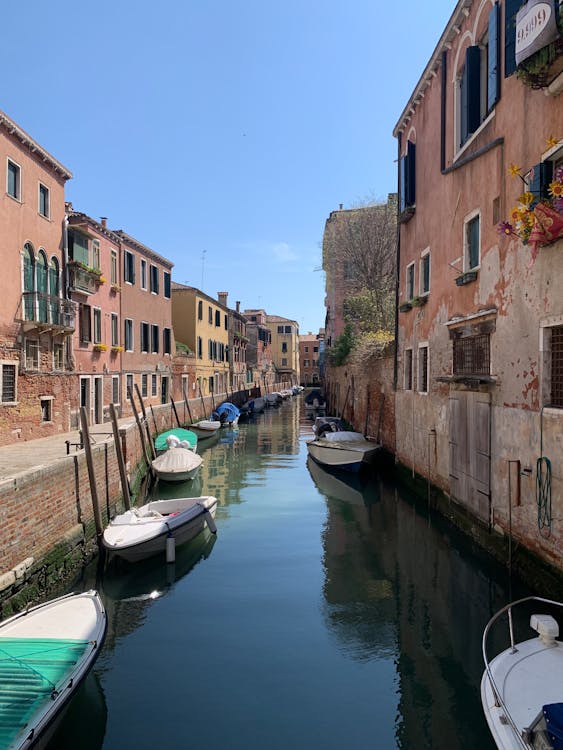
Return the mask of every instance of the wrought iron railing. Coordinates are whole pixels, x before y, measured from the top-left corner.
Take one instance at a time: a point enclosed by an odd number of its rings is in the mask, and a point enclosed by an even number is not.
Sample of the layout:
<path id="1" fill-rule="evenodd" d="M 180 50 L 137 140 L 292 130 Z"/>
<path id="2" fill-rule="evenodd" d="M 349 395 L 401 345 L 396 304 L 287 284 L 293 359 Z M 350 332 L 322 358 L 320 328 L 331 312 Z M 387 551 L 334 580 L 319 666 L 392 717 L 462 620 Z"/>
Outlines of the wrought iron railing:
<path id="1" fill-rule="evenodd" d="M 74 302 L 56 296 L 38 292 L 24 292 L 22 296 L 22 316 L 23 320 L 39 324 L 52 325 L 73 330 L 75 326 L 75 311 L 76 307 Z"/>

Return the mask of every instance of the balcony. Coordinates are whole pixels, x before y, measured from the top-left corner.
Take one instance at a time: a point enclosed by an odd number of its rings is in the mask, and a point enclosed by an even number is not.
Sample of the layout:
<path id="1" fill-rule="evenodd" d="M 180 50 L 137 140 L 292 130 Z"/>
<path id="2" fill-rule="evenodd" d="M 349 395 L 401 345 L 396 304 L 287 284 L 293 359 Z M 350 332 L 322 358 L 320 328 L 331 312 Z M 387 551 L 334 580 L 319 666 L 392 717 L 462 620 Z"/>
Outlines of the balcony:
<path id="1" fill-rule="evenodd" d="M 93 294 L 97 291 L 101 282 L 101 272 L 87 267 L 77 261 L 69 261 L 68 266 L 68 272 L 69 276 L 68 281 L 70 291 L 83 293 L 88 295 Z"/>
<path id="2" fill-rule="evenodd" d="M 55 334 L 71 334 L 75 328 L 75 303 L 49 294 L 37 292 L 23 292 L 22 297 L 22 303 L 21 307 L 23 328 L 24 332 L 37 330 L 42 333 L 51 331 Z"/>

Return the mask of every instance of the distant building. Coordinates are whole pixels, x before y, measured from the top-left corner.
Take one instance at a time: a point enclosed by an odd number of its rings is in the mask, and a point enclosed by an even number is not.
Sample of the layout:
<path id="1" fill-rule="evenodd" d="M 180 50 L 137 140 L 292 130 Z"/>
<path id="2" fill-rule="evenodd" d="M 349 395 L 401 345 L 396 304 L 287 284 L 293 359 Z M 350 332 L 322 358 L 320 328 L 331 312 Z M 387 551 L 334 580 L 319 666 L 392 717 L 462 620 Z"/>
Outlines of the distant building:
<path id="1" fill-rule="evenodd" d="M 299 329 L 297 321 L 274 315 L 266 315 L 266 323 L 270 330 L 272 338 L 272 356 L 276 372 L 276 381 L 291 386 L 300 382 L 299 353 Z"/>
<path id="2" fill-rule="evenodd" d="M 271 332 L 266 322 L 268 317 L 263 309 L 248 309 L 243 312 L 247 322 L 246 329 L 248 338 L 247 353 L 247 382 L 261 388 L 266 391 L 270 391 L 275 381 L 275 370 L 272 357 Z"/>
<path id="3" fill-rule="evenodd" d="M 213 393 L 226 393 L 229 382 L 229 361 L 228 356 L 229 334 L 228 307 L 196 288 L 172 282 L 172 317 L 176 340 L 195 353 L 195 380 L 189 398 L 198 396 L 200 388 L 202 396 Z"/>
<path id="4" fill-rule="evenodd" d="M 309 334 L 299 336 L 300 385 L 306 386 L 319 385 L 321 381 L 321 342 L 324 338 L 324 332 L 317 334 L 307 333 Z"/>
<path id="5" fill-rule="evenodd" d="M 229 309 L 227 305 L 228 296 L 228 292 L 218 292 L 218 299 L 228 310 L 228 351 L 229 373 L 229 389 L 231 392 L 245 389 L 247 382 L 247 349 L 248 341 L 246 327 L 247 322 L 245 317 L 240 311 L 240 301 L 235 302 L 235 310 Z"/>

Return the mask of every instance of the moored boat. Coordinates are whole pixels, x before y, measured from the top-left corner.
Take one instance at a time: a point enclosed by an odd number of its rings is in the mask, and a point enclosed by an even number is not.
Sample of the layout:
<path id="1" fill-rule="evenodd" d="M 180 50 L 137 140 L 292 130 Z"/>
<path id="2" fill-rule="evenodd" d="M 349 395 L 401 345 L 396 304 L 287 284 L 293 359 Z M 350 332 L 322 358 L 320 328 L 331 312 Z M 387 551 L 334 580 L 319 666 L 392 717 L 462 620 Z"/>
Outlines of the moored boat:
<path id="1" fill-rule="evenodd" d="M 198 440 L 204 440 L 214 436 L 221 426 L 221 422 L 217 420 L 201 420 L 190 425 L 189 430 L 193 432 L 197 436 Z"/>
<path id="2" fill-rule="evenodd" d="M 220 422 L 222 426 L 227 426 L 225 425 L 233 426 L 237 424 L 240 416 L 240 411 L 237 406 L 229 402 L 223 402 L 212 412 L 212 418 Z"/>
<path id="3" fill-rule="evenodd" d="M 163 481 L 174 482 L 178 482 L 187 481 L 193 479 L 197 473 L 203 461 L 202 457 L 194 452 L 191 448 L 186 445 L 176 445 L 172 444 L 167 450 L 156 457 L 151 463 L 152 469 L 157 478 Z M 169 438 L 170 442 L 175 438 Z"/>
<path id="4" fill-rule="evenodd" d="M 179 442 L 186 441 L 194 452 L 197 448 L 198 436 L 190 429 L 176 427 L 158 434 L 154 441 L 156 453 L 160 453 L 167 450 L 169 446 L 166 440 L 173 435 Z"/>
<path id="5" fill-rule="evenodd" d="M 563 615 L 563 603 L 532 596 L 510 603 L 496 613 L 486 626 L 483 637 L 483 655 L 485 667 L 481 683 L 481 696 L 483 709 L 490 731 L 499 750 L 559 750 L 563 745 L 563 645 L 559 639 L 559 621 Z M 509 646 L 489 660 L 489 650 L 493 629 L 505 616 Z M 536 637 L 519 640 L 515 635 L 515 619 L 522 610 L 529 616 L 529 627 L 536 631 Z"/>
<path id="6" fill-rule="evenodd" d="M 177 547 L 193 538 L 207 526 L 212 532 L 216 531 L 214 517 L 218 502 L 216 497 L 210 496 L 190 497 L 152 501 L 138 508 L 133 508 L 113 518 L 105 530 L 102 539 L 105 548 L 112 554 L 133 562 L 164 552 L 166 548 L 167 538 L 173 538 Z"/>
<path id="7" fill-rule="evenodd" d="M 310 456 L 319 463 L 333 468 L 357 472 L 363 464 L 370 464 L 381 447 L 379 443 L 366 439 L 361 433 L 349 431 L 339 431 L 337 432 L 328 432 L 319 437 L 307 442 L 307 449 Z"/>
<path id="8" fill-rule="evenodd" d="M 93 591 L 70 594 L 21 612 L 0 624 L 0 747 L 4 750 L 22 750 L 47 743 L 71 698 L 88 673 L 100 651 L 106 634 L 107 624 L 105 609 L 97 592 Z"/>

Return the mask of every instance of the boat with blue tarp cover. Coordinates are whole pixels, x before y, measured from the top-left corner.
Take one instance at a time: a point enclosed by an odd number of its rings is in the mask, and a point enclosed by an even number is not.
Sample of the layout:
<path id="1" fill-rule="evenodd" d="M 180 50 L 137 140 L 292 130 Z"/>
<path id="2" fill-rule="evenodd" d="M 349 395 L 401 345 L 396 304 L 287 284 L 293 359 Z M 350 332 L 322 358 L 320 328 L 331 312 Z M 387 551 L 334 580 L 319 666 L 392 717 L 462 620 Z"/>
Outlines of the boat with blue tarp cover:
<path id="1" fill-rule="evenodd" d="M 236 405 L 230 402 L 222 402 L 212 413 L 212 419 L 220 421 L 222 426 L 228 425 L 233 426 L 237 424 L 240 416 L 240 410 Z"/>

